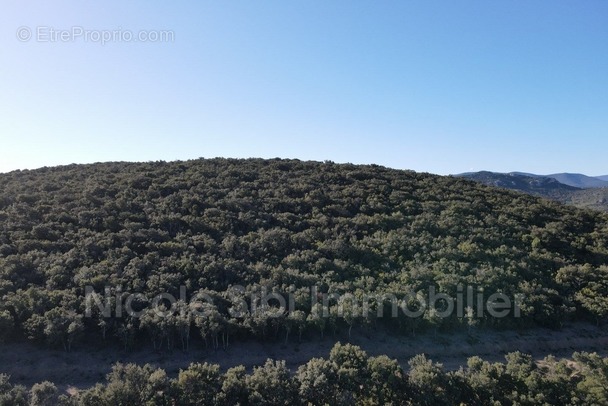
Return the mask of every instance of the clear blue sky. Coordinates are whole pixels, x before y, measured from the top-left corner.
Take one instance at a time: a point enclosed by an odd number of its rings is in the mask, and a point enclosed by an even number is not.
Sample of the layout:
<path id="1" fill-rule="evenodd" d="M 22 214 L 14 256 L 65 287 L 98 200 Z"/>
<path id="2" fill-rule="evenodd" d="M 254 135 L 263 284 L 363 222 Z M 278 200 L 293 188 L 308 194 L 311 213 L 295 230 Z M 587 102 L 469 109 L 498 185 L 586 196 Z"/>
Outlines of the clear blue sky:
<path id="1" fill-rule="evenodd" d="M 170 160 L 203 157 L 280 157 L 376 164 L 443 174 L 485 169 L 497 171 L 580 172 L 592 175 L 608 175 L 608 1 L 596 1 L 320 1 L 177 1 L 5 0 L 0 17 L 0 172 L 77 162 Z M 105 44 L 81 39 L 48 42 L 48 29 L 73 31 L 75 26 L 90 32 L 103 30 L 144 31 L 172 30 L 175 40 L 164 42 L 113 41 Z M 20 26 L 32 30 L 30 41 L 18 40 Z"/>

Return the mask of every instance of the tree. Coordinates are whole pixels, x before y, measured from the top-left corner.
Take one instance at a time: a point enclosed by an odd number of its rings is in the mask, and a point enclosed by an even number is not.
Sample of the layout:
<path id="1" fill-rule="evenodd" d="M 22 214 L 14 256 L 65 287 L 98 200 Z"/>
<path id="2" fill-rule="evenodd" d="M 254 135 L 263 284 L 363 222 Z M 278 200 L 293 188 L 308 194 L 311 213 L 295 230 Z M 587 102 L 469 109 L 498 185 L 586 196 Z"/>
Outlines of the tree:
<path id="1" fill-rule="evenodd" d="M 557 273 L 555 278 L 565 289 L 567 294 L 573 295 L 574 300 L 578 303 L 593 316 L 597 326 L 608 314 L 608 266 L 602 266 L 595 268 L 589 264 L 581 266 L 568 266 L 560 268 Z"/>
<path id="2" fill-rule="evenodd" d="M 136 331 L 136 320 L 129 316 L 126 316 L 123 320 L 121 324 L 119 324 L 116 330 L 115 334 L 123 345 L 124 352 L 131 348 L 134 342 Z"/>
<path id="3" fill-rule="evenodd" d="M 336 343 L 330 352 L 329 360 L 335 364 L 338 382 L 344 401 L 352 398 L 354 400 L 361 394 L 364 386 L 369 376 L 367 368 L 368 358 L 367 353 L 357 346 L 349 344 Z"/>
<path id="4" fill-rule="evenodd" d="M 338 304 L 338 309 L 348 326 L 348 341 L 350 341 L 352 328 L 361 318 L 361 310 L 357 303 L 356 298 L 351 294 L 345 294 L 339 297 Z"/>
<path id="5" fill-rule="evenodd" d="M 174 326 L 179 336 L 183 351 L 187 351 L 189 347 L 190 333 L 191 327 L 193 320 L 193 316 L 190 308 L 184 301 L 180 300 L 175 303 L 175 312 L 173 316 L 173 320 Z"/>
<path id="6" fill-rule="evenodd" d="M 45 332 L 47 325 L 47 321 L 43 315 L 39 314 L 32 314 L 23 324 L 23 329 L 28 339 L 37 342 L 43 342 L 47 336 Z"/>
<path id="7" fill-rule="evenodd" d="M 577 380 L 573 379 L 574 370 L 570 361 L 564 359 L 559 361 L 553 356 L 547 356 L 542 361 L 542 380 L 539 392 L 542 392 L 545 402 L 549 404 L 574 404 L 573 395 L 576 391 Z"/>
<path id="8" fill-rule="evenodd" d="M 99 383 L 92 387 L 85 390 L 79 391 L 74 400 L 74 403 L 80 406 L 104 406 L 108 404 L 106 398 L 106 385 Z"/>
<path id="9" fill-rule="evenodd" d="M 289 342 L 288 341 L 289 334 L 292 329 L 297 329 L 298 333 L 298 342 L 301 342 L 301 337 L 304 330 L 306 326 L 306 315 L 303 311 L 299 310 L 294 310 L 288 314 L 287 319 L 285 325 L 286 334 L 285 339 L 285 343 Z"/>
<path id="10" fill-rule="evenodd" d="M 221 387 L 221 391 L 218 395 L 217 399 L 219 404 L 234 405 L 246 405 L 249 399 L 250 390 L 246 381 L 246 371 L 244 366 L 240 365 L 229 369 L 228 369 L 224 375 Z"/>
<path id="11" fill-rule="evenodd" d="M 517 390 L 516 389 L 514 382 L 505 371 L 505 365 L 500 363 L 490 363 L 476 356 L 467 359 L 467 368 L 454 373 L 453 378 L 461 378 L 461 397 L 463 401 L 470 400 L 480 404 L 491 404 L 495 403 L 504 404 L 509 402 L 508 396 Z"/>
<path id="12" fill-rule="evenodd" d="M 575 299 L 581 304 L 583 308 L 590 312 L 594 316 L 597 327 L 599 325 L 601 320 L 605 319 L 608 314 L 608 298 L 605 294 L 606 290 L 605 288 L 596 283 L 592 283 L 575 294 Z"/>
<path id="13" fill-rule="evenodd" d="M 375 357 L 369 357 L 367 364 L 367 369 L 369 374 L 369 378 L 366 385 L 369 389 L 368 400 L 373 402 L 378 405 L 393 404 L 399 404 L 405 397 L 408 391 L 405 374 L 397 361 L 391 359 L 385 355 Z"/>
<path id="14" fill-rule="evenodd" d="M 596 353 L 582 353 L 573 353 L 573 360 L 577 363 L 582 375 L 582 379 L 578 382 L 577 387 L 578 396 L 582 404 L 595 404 L 599 405 L 608 404 L 608 359 L 602 358 Z"/>
<path id="15" fill-rule="evenodd" d="M 427 317 L 426 314 L 429 310 L 426 308 L 424 294 L 422 291 L 418 291 L 415 296 L 408 294 L 404 300 L 400 301 L 400 306 L 406 313 L 406 319 L 411 328 L 412 334 L 414 336 L 416 336 L 416 330 L 421 321 L 421 317 Z"/>
<path id="16" fill-rule="evenodd" d="M 15 386 L 10 383 L 10 377 L 5 374 L 0 374 L 0 406 L 26 406 L 28 403 L 28 394 L 26 389 L 24 386 L 18 385 Z"/>
<path id="17" fill-rule="evenodd" d="M 256 405 L 291 405 L 297 402 L 297 389 L 288 369 L 285 367 L 285 361 L 273 361 L 268 359 L 264 365 L 260 367 L 254 367 L 253 373 L 246 377 L 247 386 L 249 390 L 249 403 Z"/>
<path id="18" fill-rule="evenodd" d="M 316 330 L 320 333 L 321 340 L 323 339 L 326 326 L 326 321 L 329 310 L 323 307 L 322 303 L 315 303 L 312 307 L 310 312 L 307 317 L 307 323 Z"/>
<path id="19" fill-rule="evenodd" d="M 273 307 L 264 305 L 265 306 L 258 306 L 249 313 L 244 322 L 254 336 L 264 339 L 267 337 L 269 328 L 274 324 L 275 333 L 276 331 L 277 333 L 280 326 L 280 320 L 284 316 L 281 311 Z"/>
<path id="20" fill-rule="evenodd" d="M 179 399 L 178 403 L 181 405 L 201 405 L 199 404 L 209 405 L 214 404 L 217 395 L 220 391 L 222 387 L 222 383 L 219 365 L 213 365 L 206 363 L 193 363 L 185 370 L 181 370 L 175 384 Z"/>
<path id="21" fill-rule="evenodd" d="M 44 333 L 48 341 L 52 345 L 61 344 L 65 351 L 70 351 L 75 340 L 76 340 L 80 337 L 84 330 L 84 325 L 82 320 L 82 316 L 73 311 L 57 307 L 50 310 L 44 314 Z"/>
<path id="22" fill-rule="evenodd" d="M 313 404 L 318 405 L 331 404 L 336 401 L 338 394 L 338 383 L 337 374 L 334 363 L 321 358 L 313 358 L 305 364 L 299 367 L 295 377 L 298 387 L 298 393 L 301 401 L 305 404 Z"/>
<path id="23" fill-rule="evenodd" d="M 108 383 L 105 388 L 103 395 L 103 401 L 109 404 L 120 406 L 136 405 L 141 404 L 163 404 L 169 391 L 169 382 L 165 372 L 159 369 L 155 369 L 150 365 L 139 366 L 135 364 L 125 364 L 117 363 L 112 367 L 112 371 L 107 376 Z"/>
<path id="24" fill-rule="evenodd" d="M 45 382 L 34 384 L 30 391 L 30 406 L 54 406 L 58 404 L 59 398 L 59 393 L 57 387 L 52 383 L 47 381 L 43 381 Z"/>
<path id="25" fill-rule="evenodd" d="M 333 305 L 329 307 L 327 315 L 327 323 L 332 332 L 333 337 L 335 338 L 336 336 L 336 332 L 338 328 L 339 314 L 339 309 L 337 305 Z"/>
<path id="26" fill-rule="evenodd" d="M 156 308 L 150 307 L 145 309 L 143 314 L 140 319 L 140 326 L 147 331 L 153 345 L 154 350 L 157 351 L 161 349 L 164 340 L 170 341 L 170 336 L 172 333 L 172 328 L 170 317 L 166 308 L 163 304 Z M 168 348 L 170 345 L 168 342 Z"/>
<path id="27" fill-rule="evenodd" d="M 210 338 L 212 345 L 216 351 L 219 347 L 219 335 L 224 329 L 226 321 L 223 315 L 220 313 L 215 305 L 207 303 L 203 303 L 201 308 L 197 309 L 197 312 L 194 321 L 200 332 L 201 336 L 205 341 L 206 346 Z"/>
<path id="28" fill-rule="evenodd" d="M 408 380 L 411 386 L 415 389 L 416 395 L 414 398 L 415 403 L 425 405 L 448 404 L 448 399 L 447 395 L 448 389 L 448 380 L 443 368 L 443 364 L 434 363 L 423 354 L 419 354 L 412 358 L 409 362 L 410 371 L 408 376 Z"/>
<path id="29" fill-rule="evenodd" d="M 437 336 L 437 331 L 442 322 L 442 318 L 439 315 L 437 311 L 434 307 L 428 308 L 424 315 L 424 318 L 427 322 L 433 329 L 434 335 L 436 339 Z"/>

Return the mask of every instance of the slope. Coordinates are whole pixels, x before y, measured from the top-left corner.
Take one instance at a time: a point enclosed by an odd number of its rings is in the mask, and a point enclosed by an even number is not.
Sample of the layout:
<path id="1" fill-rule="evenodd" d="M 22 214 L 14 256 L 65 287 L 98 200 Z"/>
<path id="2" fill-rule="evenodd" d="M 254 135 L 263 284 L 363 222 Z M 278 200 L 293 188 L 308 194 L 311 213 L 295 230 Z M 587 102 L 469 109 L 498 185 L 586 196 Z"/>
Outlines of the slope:
<path id="1" fill-rule="evenodd" d="M 608 211 L 608 188 L 602 188 L 594 187 L 582 189 L 564 184 L 553 178 L 539 175 L 529 174 L 518 172 L 513 172 L 505 174 L 485 171 L 480 172 L 466 173 L 454 176 L 466 178 L 488 185 L 519 191 L 533 195 L 542 197 L 578 207 L 604 211 Z"/>
<path id="2" fill-rule="evenodd" d="M 560 182 L 567 185 L 579 188 L 603 188 L 608 187 L 608 183 L 607 181 L 581 174 L 571 173 L 558 173 L 545 176 L 555 179 Z"/>
<path id="3" fill-rule="evenodd" d="M 187 347 L 192 336 L 214 346 L 253 337 L 270 342 L 339 331 L 348 332 L 366 325 L 401 332 L 466 329 L 467 322 L 481 326 L 509 328 L 536 325 L 558 326 L 567 319 L 603 320 L 608 308 L 599 298 L 608 296 L 608 215 L 580 210 L 512 191 L 484 186 L 464 179 L 388 169 L 380 166 L 255 159 L 245 160 L 217 159 L 182 162 L 112 163 L 60 167 L 0 174 L 0 298 L 1 339 L 28 340 L 67 350 L 87 342 L 105 343 L 115 336 L 124 350 L 148 345 L 152 349 Z M 520 313 L 511 310 L 505 317 L 489 317 L 485 306 L 470 310 L 468 321 L 454 311 L 442 317 L 413 299 L 437 291 L 455 298 L 464 285 L 476 290 L 485 305 L 492 292 L 520 299 Z M 160 294 L 180 297 L 184 290 L 187 300 L 199 292 L 209 299 L 202 316 L 186 306 L 161 318 L 150 306 Z M 99 309 L 87 315 L 85 294 L 89 288 L 101 296 L 107 287 L 111 302 L 125 303 L 129 293 L 137 293 L 134 303 L 137 313 L 105 314 Z M 277 304 L 261 301 L 268 292 L 292 298 L 296 312 L 275 314 Z M 389 312 L 396 303 L 414 313 L 422 309 L 418 317 Z M 329 297 L 327 303 L 314 304 L 311 298 Z M 361 300 L 369 300 L 369 307 L 357 307 Z"/>

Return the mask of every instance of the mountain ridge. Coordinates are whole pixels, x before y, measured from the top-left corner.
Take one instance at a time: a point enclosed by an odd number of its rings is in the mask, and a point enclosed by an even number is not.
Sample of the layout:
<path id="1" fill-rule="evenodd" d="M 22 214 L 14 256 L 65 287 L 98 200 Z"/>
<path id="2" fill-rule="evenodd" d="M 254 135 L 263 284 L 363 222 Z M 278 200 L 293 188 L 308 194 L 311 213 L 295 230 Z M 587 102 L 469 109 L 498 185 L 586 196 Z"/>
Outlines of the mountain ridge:
<path id="1" fill-rule="evenodd" d="M 499 175 L 519 175 L 534 178 L 549 178 L 554 179 L 562 184 L 582 189 L 599 188 L 604 188 L 608 187 L 608 175 L 596 176 L 591 176 L 579 173 L 569 173 L 567 172 L 544 175 L 525 172 L 515 171 L 505 173 L 503 172 L 483 171 L 461 173 L 453 175 L 459 177 L 466 177 L 481 173 L 489 173 Z"/>
<path id="2" fill-rule="evenodd" d="M 555 179 L 564 184 L 585 189 L 586 188 L 597 188 L 608 187 L 608 182 L 597 178 L 578 173 L 558 173 L 554 174 L 547 175 L 545 176 Z"/>
<path id="3" fill-rule="evenodd" d="M 571 184 L 592 184 L 587 180 L 595 178 L 579 174 L 558 174 L 545 176 L 521 172 L 499 173 L 487 171 L 481 171 L 461 174 L 453 176 L 469 179 L 488 185 L 517 191 L 541 197 L 582 208 L 589 208 L 597 210 L 608 211 L 608 187 L 578 187 Z M 561 182 L 559 179 L 568 181 L 568 183 Z"/>

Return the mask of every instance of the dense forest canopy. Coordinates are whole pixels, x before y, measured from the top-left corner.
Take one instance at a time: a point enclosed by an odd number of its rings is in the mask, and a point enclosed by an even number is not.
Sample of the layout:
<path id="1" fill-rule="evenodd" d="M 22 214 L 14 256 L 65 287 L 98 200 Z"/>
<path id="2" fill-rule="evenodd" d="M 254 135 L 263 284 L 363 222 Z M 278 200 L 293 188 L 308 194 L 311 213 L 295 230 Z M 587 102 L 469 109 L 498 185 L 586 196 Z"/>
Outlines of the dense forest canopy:
<path id="1" fill-rule="evenodd" d="M 508 328 L 535 325 L 557 327 L 568 318 L 581 317 L 600 323 L 608 312 L 608 216 L 461 179 L 391 169 L 374 165 L 354 165 L 274 159 L 202 159 L 183 162 L 113 163 L 68 166 L 0 174 L 0 321 L 3 340 L 26 338 L 68 350 L 83 337 L 118 338 L 127 350 L 140 342 L 152 342 L 154 348 L 188 347 L 192 327 L 204 341 L 214 346 L 227 345 L 229 336 L 270 339 L 313 336 L 374 324 L 399 332 L 415 333 L 419 329 L 452 329 L 465 324 L 457 316 L 438 319 L 431 314 L 419 320 L 403 317 L 376 319 L 376 308 L 388 305 L 377 299 L 369 312 L 322 318 L 307 296 L 313 285 L 321 292 L 359 296 L 370 293 L 402 295 L 432 288 L 453 296 L 460 285 L 522 296 L 521 317 L 492 318 L 476 313 L 476 324 Z M 203 317 L 191 317 L 187 310 L 163 321 L 148 313 L 140 317 L 106 317 L 98 312 L 85 318 L 85 289 L 89 286 L 97 292 L 138 292 L 142 303 L 164 292 L 179 297 L 180 286 L 191 292 L 204 292 L 214 299 Z M 283 317 L 271 317 L 261 312 L 231 318 L 230 288 L 239 284 L 248 292 L 270 291 L 295 295 L 295 311 Z"/>

